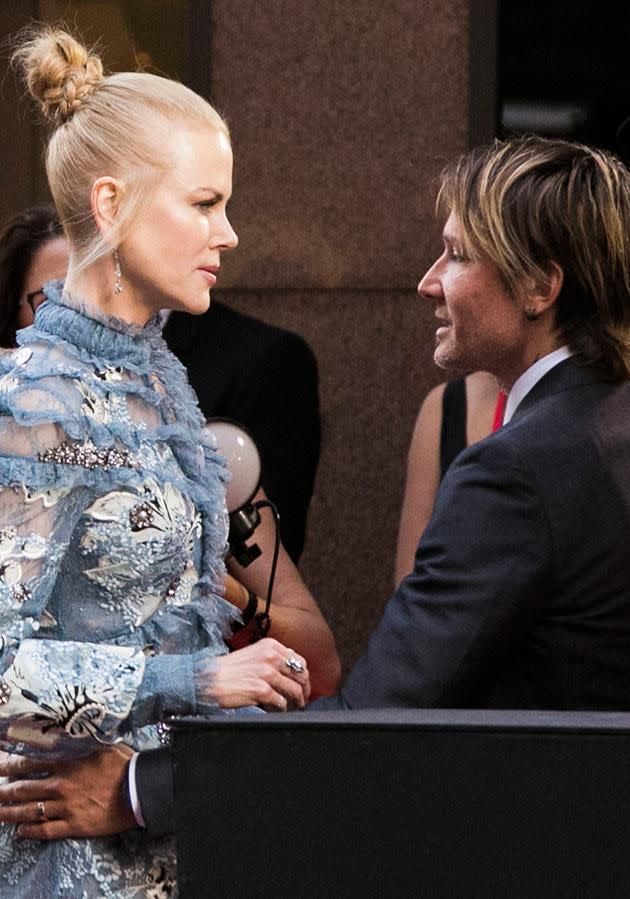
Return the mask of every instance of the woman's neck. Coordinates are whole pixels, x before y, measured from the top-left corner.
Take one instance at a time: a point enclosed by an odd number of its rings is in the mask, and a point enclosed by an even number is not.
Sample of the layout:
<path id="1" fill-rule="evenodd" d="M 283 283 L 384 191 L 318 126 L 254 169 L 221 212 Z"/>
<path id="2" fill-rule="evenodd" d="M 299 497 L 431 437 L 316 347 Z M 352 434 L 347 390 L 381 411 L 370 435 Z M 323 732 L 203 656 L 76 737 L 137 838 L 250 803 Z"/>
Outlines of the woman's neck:
<path id="1" fill-rule="evenodd" d="M 84 269 L 77 270 L 71 257 L 64 285 L 64 293 L 79 298 L 89 307 L 93 307 L 105 315 L 112 316 L 132 324 L 145 325 L 152 317 L 156 311 L 132 290 L 130 284 L 125 284 L 120 294 L 115 292 L 116 277 L 113 256 L 110 254 Z"/>

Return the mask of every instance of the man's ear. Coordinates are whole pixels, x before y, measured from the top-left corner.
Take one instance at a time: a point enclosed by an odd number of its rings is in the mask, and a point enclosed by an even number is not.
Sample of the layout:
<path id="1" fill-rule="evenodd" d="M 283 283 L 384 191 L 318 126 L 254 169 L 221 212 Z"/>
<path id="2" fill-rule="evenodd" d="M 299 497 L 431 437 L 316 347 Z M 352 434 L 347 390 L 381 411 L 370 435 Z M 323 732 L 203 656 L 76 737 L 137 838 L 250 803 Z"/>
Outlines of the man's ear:
<path id="1" fill-rule="evenodd" d="M 122 182 L 110 176 L 103 176 L 94 182 L 91 192 L 91 208 L 98 230 L 103 238 L 109 238 L 114 246 L 116 242 L 116 224 L 124 190 Z"/>
<path id="2" fill-rule="evenodd" d="M 556 302 L 563 285 L 564 275 L 562 267 L 554 261 L 549 261 L 544 278 L 540 279 L 528 279 L 523 294 L 523 304 L 526 317 L 530 320 L 535 320 L 539 318 L 546 312 L 552 309 Z"/>

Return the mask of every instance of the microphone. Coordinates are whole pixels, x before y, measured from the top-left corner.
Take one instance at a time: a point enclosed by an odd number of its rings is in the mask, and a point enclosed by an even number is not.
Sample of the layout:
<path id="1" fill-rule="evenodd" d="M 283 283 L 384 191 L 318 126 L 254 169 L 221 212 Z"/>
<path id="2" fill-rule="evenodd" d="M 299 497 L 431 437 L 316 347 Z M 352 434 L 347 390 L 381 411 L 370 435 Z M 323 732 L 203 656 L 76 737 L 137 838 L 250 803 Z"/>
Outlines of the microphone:
<path id="1" fill-rule="evenodd" d="M 226 489 L 226 502 L 229 519 L 228 541 L 230 553 L 242 567 L 246 567 L 263 554 L 257 543 L 246 543 L 261 522 L 260 509 L 269 508 L 272 512 L 275 529 L 275 539 L 269 574 L 264 610 L 254 616 L 254 640 L 265 636 L 270 626 L 270 608 L 280 547 L 279 514 L 275 505 L 270 499 L 253 500 L 260 486 L 261 470 L 260 456 L 254 439 L 248 430 L 231 419 L 218 417 L 207 419 L 206 427 L 218 451 L 226 460 L 232 477 Z"/>
<path id="2" fill-rule="evenodd" d="M 228 541 L 231 553 L 241 566 L 246 567 L 262 554 L 258 545 L 246 543 L 260 523 L 259 506 L 252 501 L 260 486 L 261 468 L 260 456 L 254 439 L 250 432 L 241 425 L 230 419 L 218 417 L 207 419 L 206 429 L 212 437 L 218 452 L 225 458 L 232 477 L 226 488 L 226 502 L 229 519 L 229 530 Z"/>

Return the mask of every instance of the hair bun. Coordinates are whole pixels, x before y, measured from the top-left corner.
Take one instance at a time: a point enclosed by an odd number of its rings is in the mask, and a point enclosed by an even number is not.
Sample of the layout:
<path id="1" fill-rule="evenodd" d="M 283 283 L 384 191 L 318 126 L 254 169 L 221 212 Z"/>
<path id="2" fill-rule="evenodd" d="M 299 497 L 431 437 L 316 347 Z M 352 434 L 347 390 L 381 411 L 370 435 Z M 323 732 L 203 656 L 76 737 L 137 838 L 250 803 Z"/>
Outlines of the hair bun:
<path id="1" fill-rule="evenodd" d="M 70 118 L 103 79 L 103 68 L 100 58 L 89 51 L 79 41 L 61 29 L 46 28 L 23 35 L 19 46 L 13 54 L 13 61 L 22 69 L 29 92 L 38 103 L 44 117 L 55 127 L 64 123 Z"/>

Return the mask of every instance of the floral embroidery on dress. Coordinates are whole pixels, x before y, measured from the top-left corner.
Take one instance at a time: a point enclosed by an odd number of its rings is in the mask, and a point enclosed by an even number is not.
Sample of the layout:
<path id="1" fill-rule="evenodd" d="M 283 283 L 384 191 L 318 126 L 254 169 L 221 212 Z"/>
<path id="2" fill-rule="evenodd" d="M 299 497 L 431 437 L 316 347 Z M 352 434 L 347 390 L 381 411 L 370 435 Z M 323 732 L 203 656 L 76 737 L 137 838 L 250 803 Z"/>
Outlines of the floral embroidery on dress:
<path id="1" fill-rule="evenodd" d="M 7 394 L 14 390 L 19 384 L 19 381 L 12 373 L 8 373 L 0 377 L 0 394 Z"/>
<path id="2" fill-rule="evenodd" d="M 177 606 L 183 606 L 190 602 L 193 589 L 198 579 L 198 573 L 192 562 L 189 562 L 182 575 L 174 579 L 166 590 L 165 597 L 167 603 Z"/>
<path id="3" fill-rule="evenodd" d="M 19 366 L 25 365 L 31 358 L 33 354 L 32 350 L 28 347 L 21 347 L 17 350 L 16 350 L 13 356 L 14 363 Z"/>
<path id="4" fill-rule="evenodd" d="M 123 370 L 122 366 L 106 366 L 102 369 L 94 371 L 95 378 L 104 381 L 114 382 L 123 380 Z"/>
<path id="5" fill-rule="evenodd" d="M 44 557 L 46 550 L 46 542 L 39 534 L 30 534 L 26 536 L 19 536 L 15 527 L 11 526 L 0 531 L 0 562 L 9 558 L 17 558 L 38 559 Z"/>
<path id="6" fill-rule="evenodd" d="M 176 885 L 174 867 L 172 863 L 161 862 L 153 865 L 149 873 L 149 889 L 147 893 L 147 899 L 169 899 L 174 896 Z"/>
<path id="7" fill-rule="evenodd" d="M 6 881 L 13 886 L 19 884 L 23 875 L 36 863 L 37 855 L 34 844 L 27 841 L 15 841 L 15 828 L 5 825 L 0 825 L 0 865 L 6 866 Z"/>
<path id="8" fill-rule="evenodd" d="M 126 397 L 112 392 L 97 393 L 93 391 L 83 382 L 79 381 L 76 386 L 82 398 L 81 412 L 102 424 L 106 424 L 112 421 L 115 417 L 122 418 L 126 410 Z M 111 380 L 111 376 L 104 372 L 102 380 Z"/>
<path id="9" fill-rule="evenodd" d="M 50 508 L 58 503 L 63 497 L 68 495 L 71 488 L 50 488 L 43 490 L 35 490 L 22 483 L 21 487 L 24 497 L 24 502 L 27 504 L 42 502 L 45 508 Z"/>
<path id="10" fill-rule="evenodd" d="M 46 555 L 47 545 L 45 540 L 37 534 L 19 535 L 15 527 L 11 526 L 0 531 L 0 625 L 5 626 L 13 616 L 16 609 L 31 597 L 31 592 L 29 588 L 23 581 L 23 569 L 20 559 L 31 560 L 41 559 Z"/>
<path id="11" fill-rule="evenodd" d="M 102 743 L 112 743 L 107 733 L 111 726 L 106 726 L 106 718 L 113 716 L 122 719 L 129 710 L 128 688 L 138 684 L 142 676 L 145 656 L 140 650 L 123 647 L 115 648 L 116 664 L 112 664 L 112 649 L 92 646 L 89 658 L 82 660 L 81 670 L 76 670 L 77 644 L 26 639 L 22 641 L 11 666 L 4 673 L 3 682 L 9 688 L 10 696 L 3 709 L 3 714 L 15 716 L 16 722 L 8 731 L 14 738 L 24 741 L 26 733 L 33 745 L 53 745 L 62 730 L 70 739 L 82 739 L 89 736 Z M 64 670 L 67 679 L 62 682 L 57 674 Z"/>
<path id="12" fill-rule="evenodd" d="M 189 600 L 198 576 L 193 560 L 195 544 L 202 532 L 201 517 L 194 504 L 170 483 L 160 485 L 151 478 L 139 486 L 129 490 L 112 492 L 96 500 L 84 513 L 89 521 L 80 544 L 85 555 L 95 555 L 98 559 L 98 566 L 85 569 L 85 575 L 102 587 L 110 601 L 103 606 L 121 611 L 127 624 L 135 628 L 147 620 L 165 599 L 181 604 Z"/>
<path id="13" fill-rule="evenodd" d="M 106 710 L 103 705 L 92 700 L 88 693 L 85 684 L 55 688 L 57 703 L 54 707 L 39 699 L 38 704 L 49 714 L 44 716 L 37 714 L 33 716 L 34 721 L 44 721 L 41 732 L 45 733 L 55 727 L 62 729 L 72 738 L 83 738 L 87 736 L 92 736 L 100 742 L 111 742 L 104 739 L 105 735 L 101 727 L 105 718 Z"/>
<path id="14" fill-rule="evenodd" d="M 18 561 L 12 560 L 2 563 L 0 561 L 0 602 L 8 597 L 16 603 L 21 604 L 27 600 L 31 594 L 29 588 L 25 585 L 21 583 L 22 575 L 22 568 Z"/>

